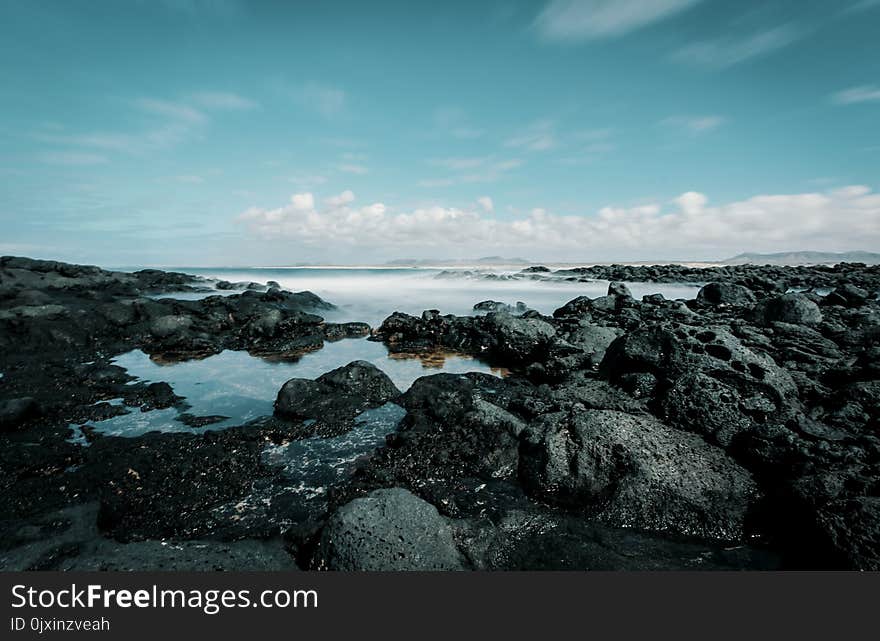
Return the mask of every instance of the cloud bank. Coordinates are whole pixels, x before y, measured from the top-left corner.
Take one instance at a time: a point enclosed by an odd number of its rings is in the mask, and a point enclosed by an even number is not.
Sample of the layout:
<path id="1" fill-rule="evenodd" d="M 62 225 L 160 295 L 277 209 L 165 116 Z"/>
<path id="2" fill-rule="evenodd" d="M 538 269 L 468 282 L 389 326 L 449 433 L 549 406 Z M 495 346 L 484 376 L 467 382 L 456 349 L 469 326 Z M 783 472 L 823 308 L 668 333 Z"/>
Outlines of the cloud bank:
<path id="1" fill-rule="evenodd" d="M 493 215 L 486 199 L 469 209 L 437 206 L 397 212 L 380 202 L 357 207 L 351 190 L 326 199 L 320 210 L 312 193 L 295 194 L 287 204 L 271 209 L 252 207 L 237 217 L 249 232 L 266 241 L 280 240 L 304 247 L 327 249 L 328 254 L 355 255 L 359 249 L 372 255 L 381 254 L 391 258 L 416 250 L 432 256 L 482 255 L 510 251 L 527 253 L 532 259 L 587 260 L 646 260 L 662 258 L 697 259 L 721 258 L 743 251 L 777 251 L 797 249 L 840 251 L 880 247 L 880 195 L 863 186 L 852 186 L 830 192 L 756 196 L 740 201 L 713 206 L 706 195 L 690 191 L 666 203 L 654 203 L 631 207 L 604 207 L 591 215 L 560 215 L 536 208 L 524 217 L 504 219 Z"/>

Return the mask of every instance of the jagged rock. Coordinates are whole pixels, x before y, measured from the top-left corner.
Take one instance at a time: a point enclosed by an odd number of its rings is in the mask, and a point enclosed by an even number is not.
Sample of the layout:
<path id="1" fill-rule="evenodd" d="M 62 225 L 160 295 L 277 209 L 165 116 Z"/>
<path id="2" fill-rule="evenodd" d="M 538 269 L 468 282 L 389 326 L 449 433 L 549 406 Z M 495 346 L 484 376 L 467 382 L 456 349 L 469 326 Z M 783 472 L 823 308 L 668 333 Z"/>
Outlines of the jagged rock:
<path id="1" fill-rule="evenodd" d="M 589 320 L 593 306 L 593 300 L 585 296 L 579 296 L 554 311 L 552 315 L 556 318 L 574 317 Z"/>
<path id="2" fill-rule="evenodd" d="M 607 294 L 610 296 L 618 296 L 628 298 L 632 298 L 632 294 L 630 290 L 626 284 L 619 282 L 611 282 L 608 287 Z"/>
<path id="3" fill-rule="evenodd" d="M 763 396 L 779 411 L 791 410 L 798 397 L 797 387 L 789 374 L 765 354 L 746 348 L 741 341 L 727 331 L 717 327 L 703 329 L 684 327 L 676 328 L 655 325 L 632 331 L 614 341 L 609 347 L 599 370 L 615 381 L 625 374 L 643 372 L 655 375 L 663 388 L 668 390 L 679 377 L 696 372 L 701 372 L 737 389 L 743 395 L 748 397 Z"/>
<path id="4" fill-rule="evenodd" d="M 528 307 L 523 302 L 519 301 L 514 305 L 509 305 L 509 304 L 497 301 L 488 300 L 477 303 L 473 307 L 473 311 L 496 312 L 503 312 L 520 315 L 528 311 Z"/>
<path id="5" fill-rule="evenodd" d="M 548 349 L 549 345 L 556 334 L 555 328 L 545 321 L 531 318 L 517 318 L 505 313 L 496 313 L 486 316 L 484 328 L 495 340 L 494 351 L 506 358 L 518 362 L 529 362 L 535 360 Z"/>
<path id="6" fill-rule="evenodd" d="M 697 300 L 703 302 L 713 305 L 722 306 L 727 306 L 750 307 L 755 305 L 757 300 L 753 292 L 744 286 L 733 283 L 722 283 L 712 282 L 702 287 L 698 293 Z"/>
<path id="7" fill-rule="evenodd" d="M 588 357 L 590 366 L 598 366 L 601 362 L 609 345 L 622 334 L 623 330 L 613 327 L 608 327 L 586 323 L 582 323 L 567 336 L 568 343 L 583 351 Z"/>
<path id="8" fill-rule="evenodd" d="M 158 318 L 150 324 L 150 333 L 157 338 L 165 338 L 183 333 L 191 327 L 193 323 L 193 319 L 189 316 L 177 315 L 168 315 Z"/>
<path id="9" fill-rule="evenodd" d="M 570 506 L 581 506 L 601 519 L 616 525 L 734 541 L 743 538 L 746 514 L 757 492 L 757 487 L 748 472 L 718 450 L 695 435 L 675 430 L 650 417 L 605 410 L 586 410 L 548 414 L 538 419 L 524 432 L 520 456 L 520 475 L 527 487 L 540 498 Z"/>
<path id="10" fill-rule="evenodd" d="M 454 541 L 450 526 L 432 505 L 401 488 L 376 490 L 365 497 L 356 499 L 338 509 L 330 518 L 322 534 L 319 556 L 319 567 L 345 571 L 405 571 L 456 570 L 463 569 L 462 559 Z"/>
<path id="11" fill-rule="evenodd" d="M 828 305 L 839 305 L 849 307 L 861 307 L 866 303 L 870 296 L 867 290 L 860 288 L 848 283 L 837 287 L 825 297 L 823 302 Z"/>
<path id="12" fill-rule="evenodd" d="M 372 364 L 365 361 L 356 361 L 326 373 L 315 380 L 305 379 L 292 379 L 286 382 L 279 392 L 275 404 L 275 415 L 290 419 L 316 421 L 315 431 L 324 435 L 347 431 L 355 417 L 366 409 L 377 407 L 399 396 L 400 392 L 387 375 Z"/>
<path id="13" fill-rule="evenodd" d="M 777 322 L 806 325 L 812 325 L 820 323 L 823 317 L 818 305 L 803 294 L 789 293 L 762 301 L 755 310 L 758 317 L 766 324 Z"/>
<path id="14" fill-rule="evenodd" d="M 681 376 L 666 395 L 663 404 L 664 411 L 668 424 L 681 429 L 695 432 L 722 446 L 730 446 L 735 436 L 743 431 L 751 429 L 754 420 L 746 413 L 747 404 L 735 388 L 700 372 Z M 770 412 L 776 409 L 772 404 L 767 407 Z"/>

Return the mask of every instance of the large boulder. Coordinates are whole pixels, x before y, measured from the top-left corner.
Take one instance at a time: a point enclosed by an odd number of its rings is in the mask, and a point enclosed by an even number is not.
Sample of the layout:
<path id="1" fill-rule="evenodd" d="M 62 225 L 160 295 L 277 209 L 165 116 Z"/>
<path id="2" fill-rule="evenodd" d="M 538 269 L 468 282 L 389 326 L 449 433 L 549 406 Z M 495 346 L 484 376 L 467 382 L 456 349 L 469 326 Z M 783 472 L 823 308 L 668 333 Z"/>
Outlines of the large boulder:
<path id="1" fill-rule="evenodd" d="M 823 302 L 828 305 L 838 305 L 848 307 L 859 307 L 864 305 L 870 297 L 870 293 L 866 290 L 849 283 L 846 283 L 834 289 L 826 297 Z"/>
<path id="2" fill-rule="evenodd" d="M 609 345 L 599 370 L 616 382 L 628 374 L 642 372 L 653 374 L 661 384 L 662 390 L 669 390 L 680 376 L 701 372 L 730 386 L 746 397 L 763 397 L 775 411 L 789 410 L 799 397 L 797 387 L 788 372 L 779 366 L 766 354 L 745 347 L 740 340 L 721 327 L 698 328 L 685 326 L 676 327 L 657 324 L 637 329 L 622 336 Z"/>
<path id="3" fill-rule="evenodd" d="M 491 313 L 485 319 L 484 329 L 494 338 L 493 352 L 505 359 L 514 362 L 527 363 L 538 359 L 546 353 L 556 334 L 555 328 L 547 322 L 540 319 L 515 317 L 505 313 Z"/>
<path id="4" fill-rule="evenodd" d="M 805 325 L 812 325 L 820 323 L 824 318 L 818 305 L 805 295 L 798 293 L 789 293 L 767 299 L 761 302 L 756 309 L 757 318 L 767 324 L 778 322 Z"/>
<path id="5" fill-rule="evenodd" d="M 599 518 L 615 525 L 727 540 L 743 539 L 746 514 L 757 491 L 751 476 L 720 449 L 708 444 L 698 436 L 670 428 L 651 417 L 608 410 L 586 410 L 546 414 L 538 419 L 524 432 L 520 454 L 520 477 L 530 492 L 545 500 L 568 506 L 580 506 Z"/>
<path id="6" fill-rule="evenodd" d="M 326 373 L 315 380 L 297 378 L 288 380 L 278 393 L 275 403 L 275 415 L 294 420 L 309 420 L 315 423 L 315 431 L 327 436 L 347 431 L 356 416 L 367 409 L 377 407 L 399 396 L 400 392 L 388 376 L 371 363 L 364 361 L 356 361 Z"/>
<path id="7" fill-rule="evenodd" d="M 554 311 L 553 314 L 554 318 L 569 318 L 574 317 L 588 320 L 591 316 L 593 308 L 593 300 L 586 296 L 579 296 Z"/>
<path id="8" fill-rule="evenodd" d="M 397 435 L 396 445 L 415 443 L 420 461 L 415 463 L 413 476 L 421 476 L 422 465 L 432 466 L 432 460 L 439 468 L 430 473 L 432 477 L 447 475 L 454 477 L 463 474 L 489 478 L 515 477 L 518 461 L 518 436 L 526 427 L 525 421 L 507 408 L 513 398 L 521 399 L 522 395 L 507 385 L 502 379 L 483 374 L 472 373 L 467 375 L 438 374 L 417 379 L 399 402 L 408 410 Z"/>
<path id="9" fill-rule="evenodd" d="M 611 282 L 606 293 L 610 296 L 618 296 L 628 298 L 632 298 L 632 294 L 630 290 L 627 285 L 621 282 Z"/>
<path id="10" fill-rule="evenodd" d="M 166 315 L 158 318 L 153 321 L 150 326 L 150 331 L 153 336 L 160 339 L 166 338 L 180 334 L 190 329 L 193 324 L 193 320 L 190 316 L 180 315 Z"/>
<path id="11" fill-rule="evenodd" d="M 609 345 L 624 332 L 620 328 L 602 326 L 589 323 L 582 323 L 575 329 L 567 337 L 568 343 L 581 350 L 588 355 L 588 363 L 592 366 L 598 366 L 601 362 Z"/>
<path id="12" fill-rule="evenodd" d="M 319 554 L 319 565 L 331 570 L 352 571 L 415 571 L 463 569 L 462 559 L 454 541 L 450 526 L 432 505 L 401 488 L 375 490 L 365 497 L 356 499 L 340 507 L 330 518 L 322 533 Z"/>
<path id="13" fill-rule="evenodd" d="M 698 293 L 697 298 L 698 301 L 717 306 L 729 306 L 750 307 L 756 305 L 756 298 L 752 291 L 745 287 L 734 283 L 725 282 L 721 283 L 713 282 L 702 287 Z"/>
<path id="14" fill-rule="evenodd" d="M 316 382 L 330 387 L 339 394 L 355 394 L 363 398 L 369 403 L 376 405 L 382 404 L 401 394 L 388 376 L 373 364 L 366 361 L 358 360 L 324 374 L 318 378 Z"/>

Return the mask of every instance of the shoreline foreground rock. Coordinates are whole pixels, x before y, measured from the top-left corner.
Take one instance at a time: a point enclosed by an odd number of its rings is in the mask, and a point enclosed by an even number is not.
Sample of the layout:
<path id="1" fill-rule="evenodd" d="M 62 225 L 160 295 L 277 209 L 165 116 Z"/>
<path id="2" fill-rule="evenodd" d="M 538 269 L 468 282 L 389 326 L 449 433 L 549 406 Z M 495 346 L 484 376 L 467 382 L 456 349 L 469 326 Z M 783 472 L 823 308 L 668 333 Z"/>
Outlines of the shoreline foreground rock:
<path id="1" fill-rule="evenodd" d="M 147 269 L 129 274 L 49 261 L 0 257 L 0 568 L 5 569 L 263 569 L 397 570 L 520 569 L 880 569 L 880 267 L 855 264 L 808 268 L 738 266 L 701 271 L 705 284 L 694 300 L 668 300 L 658 294 L 635 298 L 627 281 L 692 282 L 696 271 L 674 266 L 569 269 L 573 278 L 609 277 L 608 294 L 596 298 L 576 297 L 550 314 L 485 300 L 473 316 L 391 314 L 375 331 L 361 323 L 328 324 L 320 315 L 333 307 L 313 294 L 248 283 L 211 285 L 189 275 Z M 153 432 L 131 438 L 84 433 L 77 441 L 70 426 L 117 415 L 114 398 L 146 411 L 187 405 L 166 382 L 137 382 L 110 359 L 137 348 L 162 361 L 201 358 L 230 348 L 273 359 L 293 359 L 335 340 L 368 335 L 394 353 L 441 349 L 474 355 L 510 373 L 504 378 L 479 373 L 426 375 L 402 391 L 374 364 L 357 360 L 313 379 L 290 379 L 277 393 L 275 413 L 236 427 L 212 430 L 210 417 L 192 417 L 205 431 Z M 384 444 L 344 461 L 322 486 L 303 494 L 267 453 L 355 438 L 365 416 L 395 407 Z M 179 291 L 206 294 L 196 301 L 161 297 Z M 524 277 L 546 278 L 548 270 L 524 270 Z M 299 467 L 325 463 L 307 456 L 296 460 Z M 220 297 L 212 289 L 237 292 Z"/>

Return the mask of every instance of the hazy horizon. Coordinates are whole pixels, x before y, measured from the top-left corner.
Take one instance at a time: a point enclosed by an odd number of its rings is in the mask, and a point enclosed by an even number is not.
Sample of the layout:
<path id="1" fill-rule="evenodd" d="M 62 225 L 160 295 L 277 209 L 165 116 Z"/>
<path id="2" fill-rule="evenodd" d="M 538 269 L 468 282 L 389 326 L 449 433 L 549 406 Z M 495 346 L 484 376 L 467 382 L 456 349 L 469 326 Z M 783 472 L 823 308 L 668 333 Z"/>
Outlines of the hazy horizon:
<path id="1" fill-rule="evenodd" d="M 267 266 L 304 264 L 379 265 L 404 257 L 433 260 L 487 256 L 522 257 L 533 263 L 720 261 L 743 252 L 872 251 L 880 247 L 880 4 L 877 0 L 729 2 L 714 0 L 551 0 L 422 5 L 331 1 L 309 4 L 241 0 L 98 0 L 87 3 L 11 0 L 0 6 L 1 93 L 0 212 L 3 226 L 0 253 L 105 265 Z"/>

